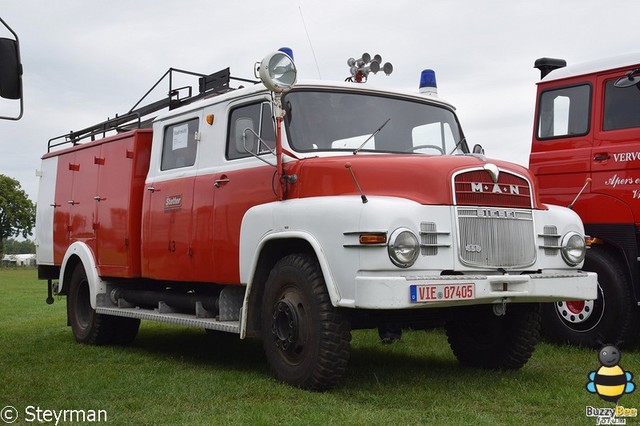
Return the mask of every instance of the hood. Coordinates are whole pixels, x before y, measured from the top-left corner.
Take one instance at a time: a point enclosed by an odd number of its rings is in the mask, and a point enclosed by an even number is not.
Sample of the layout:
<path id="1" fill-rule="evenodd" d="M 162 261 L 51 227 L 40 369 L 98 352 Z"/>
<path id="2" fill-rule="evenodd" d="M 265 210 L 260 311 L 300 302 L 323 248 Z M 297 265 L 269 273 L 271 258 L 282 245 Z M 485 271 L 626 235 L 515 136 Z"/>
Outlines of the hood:
<path id="1" fill-rule="evenodd" d="M 541 206 L 533 187 L 533 178 L 526 168 L 512 163 L 473 156 L 448 156 L 404 155 L 353 155 L 307 158 L 285 164 L 286 174 L 298 176 L 296 182 L 289 185 L 287 199 L 336 195 L 360 195 L 357 186 L 349 171 L 350 166 L 364 194 L 368 196 L 385 196 L 406 198 L 425 205 L 479 205 L 528 208 Z"/>

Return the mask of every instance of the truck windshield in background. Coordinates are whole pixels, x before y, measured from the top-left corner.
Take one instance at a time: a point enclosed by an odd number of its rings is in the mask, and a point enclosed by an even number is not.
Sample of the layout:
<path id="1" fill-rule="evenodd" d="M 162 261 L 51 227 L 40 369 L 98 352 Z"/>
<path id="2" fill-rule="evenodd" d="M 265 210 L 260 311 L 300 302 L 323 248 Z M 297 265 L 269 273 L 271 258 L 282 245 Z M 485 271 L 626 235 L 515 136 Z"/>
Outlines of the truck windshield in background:
<path id="1" fill-rule="evenodd" d="M 540 98 L 538 130 L 537 134 L 539 139 L 584 135 L 589 131 L 589 125 L 591 86 L 586 84 L 569 87 L 565 87 L 547 91 L 541 94 Z"/>
<path id="2" fill-rule="evenodd" d="M 465 143 L 458 143 L 462 138 L 462 133 L 455 114 L 449 109 L 441 106 L 414 100 L 351 92 L 294 90 L 283 97 L 289 142 L 293 149 L 300 152 L 325 151 L 360 151 L 421 153 L 435 155 L 443 155 L 466 152 Z"/>

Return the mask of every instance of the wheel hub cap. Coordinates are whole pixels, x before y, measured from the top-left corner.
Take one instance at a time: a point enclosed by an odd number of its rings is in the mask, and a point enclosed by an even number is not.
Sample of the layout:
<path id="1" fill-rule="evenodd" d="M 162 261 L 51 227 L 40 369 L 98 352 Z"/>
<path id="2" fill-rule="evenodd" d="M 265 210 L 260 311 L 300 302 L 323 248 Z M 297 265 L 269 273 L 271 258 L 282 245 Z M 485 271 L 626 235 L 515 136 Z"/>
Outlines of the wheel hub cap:
<path id="1" fill-rule="evenodd" d="M 272 333 L 277 347 L 284 351 L 288 350 L 294 346 L 297 340 L 299 327 L 296 311 L 292 303 L 286 299 L 282 299 L 275 304 L 273 314 L 273 322 Z"/>
<path id="2" fill-rule="evenodd" d="M 572 323 L 581 323 L 587 320 L 592 315 L 594 307 L 594 302 L 592 299 L 587 301 L 567 301 L 557 302 L 556 308 L 562 318 L 566 321 Z"/>

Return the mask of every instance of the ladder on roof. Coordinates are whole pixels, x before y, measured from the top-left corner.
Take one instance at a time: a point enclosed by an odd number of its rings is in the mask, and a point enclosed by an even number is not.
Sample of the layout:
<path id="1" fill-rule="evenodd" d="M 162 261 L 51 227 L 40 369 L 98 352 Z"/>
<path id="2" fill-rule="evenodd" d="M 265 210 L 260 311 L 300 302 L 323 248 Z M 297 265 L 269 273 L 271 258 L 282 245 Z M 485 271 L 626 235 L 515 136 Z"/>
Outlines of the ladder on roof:
<path id="1" fill-rule="evenodd" d="M 230 76 L 230 67 L 208 75 L 174 68 L 170 68 L 162 76 L 128 112 L 114 117 L 77 131 L 71 131 L 66 134 L 48 140 L 48 152 L 57 147 L 67 144 L 78 145 L 83 139 L 90 138 L 93 142 L 99 134 L 105 137 L 107 132 L 114 131 L 119 132 L 148 127 L 154 118 L 144 119 L 151 114 L 166 108 L 172 110 L 189 104 L 201 99 L 222 94 L 235 89 L 230 87 L 231 80 L 255 84 L 259 83 L 258 81 Z M 174 78 L 174 73 L 199 77 L 199 93 L 194 95 L 192 86 L 173 88 Z M 147 96 L 157 88 L 168 76 L 169 91 L 166 98 L 140 106 Z M 181 95 L 186 92 L 186 97 Z"/>

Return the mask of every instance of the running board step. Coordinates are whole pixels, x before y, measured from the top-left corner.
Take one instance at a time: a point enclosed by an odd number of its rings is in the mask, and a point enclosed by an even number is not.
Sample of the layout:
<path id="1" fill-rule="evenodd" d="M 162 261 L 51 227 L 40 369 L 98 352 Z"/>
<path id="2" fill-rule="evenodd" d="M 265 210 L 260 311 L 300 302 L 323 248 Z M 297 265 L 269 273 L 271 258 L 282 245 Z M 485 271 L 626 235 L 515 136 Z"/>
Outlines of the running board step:
<path id="1" fill-rule="evenodd" d="M 143 309 L 137 308 L 124 308 L 96 307 L 95 312 L 101 314 L 115 316 L 141 319 L 176 324 L 184 326 L 208 329 L 240 334 L 240 321 L 220 321 L 213 318 L 198 318 L 194 315 L 179 313 L 161 313 L 156 310 Z"/>

